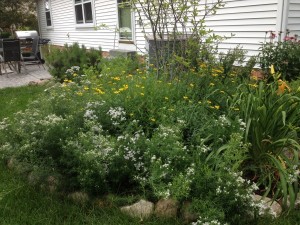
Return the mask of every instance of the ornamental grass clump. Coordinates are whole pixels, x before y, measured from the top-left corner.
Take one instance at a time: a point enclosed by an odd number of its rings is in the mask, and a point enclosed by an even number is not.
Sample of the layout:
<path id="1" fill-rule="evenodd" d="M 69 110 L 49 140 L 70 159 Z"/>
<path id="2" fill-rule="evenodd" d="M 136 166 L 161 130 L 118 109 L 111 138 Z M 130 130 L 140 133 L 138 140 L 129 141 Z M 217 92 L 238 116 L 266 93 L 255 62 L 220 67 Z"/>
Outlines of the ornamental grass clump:
<path id="1" fill-rule="evenodd" d="M 277 81 L 270 83 L 263 81 L 258 81 L 256 86 L 244 84 L 239 87 L 235 96 L 231 101 L 230 108 L 239 107 L 241 117 L 246 123 L 245 141 L 251 144 L 243 165 L 245 173 L 259 184 L 263 195 L 271 195 L 273 199 L 282 198 L 284 205 L 289 197 L 292 205 L 293 205 L 299 186 L 297 171 L 299 170 L 299 152 L 300 148 L 298 135 L 299 125 L 298 121 L 300 114 L 299 106 L 300 102 L 300 98 L 293 92 L 286 90 L 283 93 L 280 87 L 281 83 Z"/>

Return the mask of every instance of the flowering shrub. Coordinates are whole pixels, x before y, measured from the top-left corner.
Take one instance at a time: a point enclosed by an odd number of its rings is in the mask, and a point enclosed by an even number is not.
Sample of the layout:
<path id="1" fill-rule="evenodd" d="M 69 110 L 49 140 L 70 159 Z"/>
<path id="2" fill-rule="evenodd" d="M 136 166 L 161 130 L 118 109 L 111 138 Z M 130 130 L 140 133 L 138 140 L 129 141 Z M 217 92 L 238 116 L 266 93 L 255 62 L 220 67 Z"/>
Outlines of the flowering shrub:
<path id="1" fill-rule="evenodd" d="M 297 36 L 293 37 L 289 36 L 286 36 L 283 41 L 274 42 L 272 37 L 269 42 L 264 43 L 261 49 L 262 51 L 260 55 L 260 65 L 266 74 L 270 76 L 269 68 L 273 65 L 275 66 L 275 70 L 281 73 L 282 77 L 287 80 L 294 80 L 299 78 L 300 72 L 300 63 L 299 59 L 300 49 L 300 43 L 297 39 Z"/>

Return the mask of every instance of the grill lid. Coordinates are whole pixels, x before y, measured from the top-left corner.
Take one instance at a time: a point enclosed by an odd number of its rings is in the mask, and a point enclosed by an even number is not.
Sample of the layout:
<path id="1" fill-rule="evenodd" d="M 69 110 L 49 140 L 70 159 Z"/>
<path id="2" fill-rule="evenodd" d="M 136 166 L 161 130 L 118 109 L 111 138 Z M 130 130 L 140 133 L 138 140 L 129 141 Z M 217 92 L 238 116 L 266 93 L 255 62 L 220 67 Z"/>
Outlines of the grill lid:
<path id="1" fill-rule="evenodd" d="M 34 38 L 38 37 L 38 35 L 37 31 L 33 30 L 29 31 L 17 31 L 15 32 L 17 37 L 20 38 Z"/>

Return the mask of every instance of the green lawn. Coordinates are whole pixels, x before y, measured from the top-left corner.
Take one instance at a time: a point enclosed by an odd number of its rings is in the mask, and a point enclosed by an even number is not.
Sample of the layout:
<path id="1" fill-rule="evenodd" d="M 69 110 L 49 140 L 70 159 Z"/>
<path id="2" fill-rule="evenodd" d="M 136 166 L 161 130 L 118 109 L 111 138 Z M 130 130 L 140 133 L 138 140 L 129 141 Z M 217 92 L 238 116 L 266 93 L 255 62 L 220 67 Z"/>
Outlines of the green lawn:
<path id="1" fill-rule="evenodd" d="M 96 208 L 92 205 L 82 206 L 77 205 L 64 198 L 57 195 L 46 193 L 33 187 L 28 185 L 22 178 L 8 170 L 1 163 L 0 168 L 0 225 L 7 225 L 68 225 L 98 224 L 101 225 L 132 225 L 136 224 L 159 225 L 173 225 L 180 224 L 180 222 L 173 220 L 164 221 L 153 218 L 143 223 L 140 222 L 139 219 L 134 219 L 122 214 L 117 207 Z"/>
<path id="2" fill-rule="evenodd" d="M 18 111 L 25 109 L 27 104 L 31 101 L 37 99 L 40 94 L 41 93 L 45 90 L 46 86 L 44 85 L 39 85 L 35 86 L 26 86 L 14 88 L 10 88 L 0 89 L 0 120 L 1 120 L 6 117 L 10 117 L 14 115 L 12 114 Z"/>

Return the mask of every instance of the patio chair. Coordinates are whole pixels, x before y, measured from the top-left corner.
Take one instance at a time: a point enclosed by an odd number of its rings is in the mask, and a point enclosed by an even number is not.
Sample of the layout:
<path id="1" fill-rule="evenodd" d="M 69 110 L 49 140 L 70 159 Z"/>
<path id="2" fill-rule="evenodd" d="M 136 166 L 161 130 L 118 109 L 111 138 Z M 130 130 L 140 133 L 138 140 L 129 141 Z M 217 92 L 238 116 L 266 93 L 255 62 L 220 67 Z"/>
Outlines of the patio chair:
<path id="1" fill-rule="evenodd" d="M 44 64 L 43 66 L 43 61 L 41 60 L 39 48 L 39 37 L 34 37 L 32 40 L 32 47 L 30 52 L 26 52 L 26 54 L 23 54 L 23 61 L 27 63 L 25 64 L 36 64 L 40 66 L 41 64 L 45 70 Z"/>
<path id="2" fill-rule="evenodd" d="M 21 71 L 21 64 L 22 58 L 21 54 L 20 41 L 19 39 L 3 39 L 1 40 L 2 46 L 2 56 L 1 63 L 6 74 L 7 72 L 5 63 L 6 64 L 8 65 L 10 69 L 14 68 L 16 72 L 20 73 Z"/>

